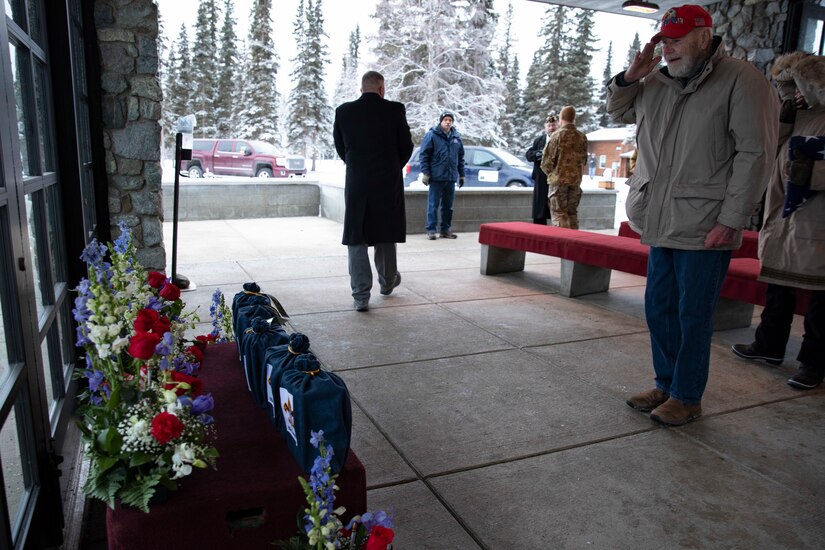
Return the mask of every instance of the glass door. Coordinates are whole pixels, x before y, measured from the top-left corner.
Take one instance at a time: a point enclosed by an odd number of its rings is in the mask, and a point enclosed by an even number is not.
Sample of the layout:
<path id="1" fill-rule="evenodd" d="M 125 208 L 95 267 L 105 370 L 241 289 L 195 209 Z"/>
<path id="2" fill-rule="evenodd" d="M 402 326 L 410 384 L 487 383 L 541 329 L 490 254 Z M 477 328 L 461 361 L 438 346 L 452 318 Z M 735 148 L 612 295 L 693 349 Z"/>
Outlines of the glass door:
<path id="1" fill-rule="evenodd" d="M 54 143 L 55 129 L 45 27 L 45 3 L 41 0 L 4 0 L 4 15 L 0 31 L 0 151 L 0 251 L 2 258 L 0 277 L 0 463 L 4 491 L 0 497 L 0 548 L 18 548 L 59 543 L 62 519 L 53 440 L 70 380 L 74 354 L 71 331 L 71 304 L 66 273 L 65 240 L 61 196 Z M 49 515 L 51 526 L 41 519 Z"/>

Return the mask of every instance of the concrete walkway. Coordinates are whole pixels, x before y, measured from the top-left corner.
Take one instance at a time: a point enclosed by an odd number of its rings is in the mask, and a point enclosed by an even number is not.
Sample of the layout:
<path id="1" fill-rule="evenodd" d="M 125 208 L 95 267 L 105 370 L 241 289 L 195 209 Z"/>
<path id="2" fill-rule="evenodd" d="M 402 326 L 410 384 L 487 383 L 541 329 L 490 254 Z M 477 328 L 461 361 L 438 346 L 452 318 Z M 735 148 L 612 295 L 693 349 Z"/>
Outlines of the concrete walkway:
<path id="1" fill-rule="evenodd" d="M 731 343 L 751 341 L 752 328 L 715 333 L 703 419 L 681 428 L 663 428 L 623 403 L 630 394 L 653 386 L 649 341 L 643 314 L 644 278 L 614 273 L 610 292 L 571 300 L 559 295 L 559 260 L 528 254 L 525 272 L 491 277 L 479 275 L 480 248 L 476 233 L 462 233 L 457 240 L 430 241 L 416 234 L 398 249 L 403 282 L 389 297 L 380 296 L 376 281 L 368 313 L 353 312 L 341 225 L 322 218 L 278 218 L 180 223 L 178 272 L 190 277 L 198 289 L 182 294 L 188 306 L 201 305 L 202 333 L 209 331 L 209 302 L 217 286 L 230 298 L 249 280 L 279 299 L 291 315 L 293 328 L 308 335 L 319 359 L 345 379 L 353 400 L 353 447 L 367 470 L 370 509 L 396 510 L 396 549 L 703 548 L 822 548 L 825 537 L 825 391 L 797 392 L 784 383 L 795 369 L 803 319 L 797 317 L 784 366 L 752 365 L 727 351 Z M 171 243 L 171 223 L 166 223 L 166 243 Z"/>

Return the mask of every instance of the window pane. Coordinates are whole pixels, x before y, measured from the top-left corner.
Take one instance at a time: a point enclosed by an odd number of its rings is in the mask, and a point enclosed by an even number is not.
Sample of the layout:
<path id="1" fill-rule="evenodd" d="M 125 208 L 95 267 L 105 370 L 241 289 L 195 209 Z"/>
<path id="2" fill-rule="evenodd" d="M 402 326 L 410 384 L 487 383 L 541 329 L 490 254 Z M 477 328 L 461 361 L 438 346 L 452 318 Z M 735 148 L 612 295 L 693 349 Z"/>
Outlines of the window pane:
<path id="1" fill-rule="evenodd" d="M 60 208 L 60 192 L 57 185 L 51 185 L 44 190 L 46 198 L 45 204 L 46 212 L 46 232 L 49 246 L 48 250 L 50 265 L 51 280 L 50 283 L 55 286 L 58 283 L 67 281 L 65 256 L 63 248 L 64 241 L 62 235 L 62 220 Z"/>
<path id="2" fill-rule="evenodd" d="M 34 79 L 36 91 L 36 118 L 38 126 L 39 142 L 39 157 L 43 168 L 43 172 L 51 172 L 55 171 L 54 160 L 54 151 L 51 136 L 51 115 L 48 90 L 47 86 L 46 65 L 40 61 L 36 61 L 35 66 L 35 79 Z"/>
<path id="3" fill-rule="evenodd" d="M 14 526 L 25 502 L 26 486 L 24 472 L 24 462 L 21 454 L 15 410 L 16 406 L 10 412 L 0 431 L 0 459 L 2 466 L 5 493 L 8 504 L 9 516 L 8 521 Z"/>
<path id="4" fill-rule="evenodd" d="M 26 100 L 32 97 L 30 85 L 30 68 L 28 51 L 23 47 L 10 43 L 11 70 L 14 84 L 14 96 L 17 116 L 18 136 L 20 143 L 20 151 L 22 166 L 22 176 L 29 176 L 37 173 L 36 169 L 33 169 L 36 155 L 32 155 L 30 149 L 34 144 L 30 143 L 29 136 L 33 136 L 33 122 L 26 108 Z"/>
<path id="5" fill-rule="evenodd" d="M 28 24 L 29 22 L 28 30 L 29 34 L 40 46 L 44 46 L 42 25 L 43 21 L 41 14 L 41 4 L 40 0 L 29 0 L 29 17 Z"/>
<path id="6" fill-rule="evenodd" d="M 24 0 L 5 0 L 5 13 L 11 17 L 20 27 L 25 29 L 25 5 Z"/>
<path id="7" fill-rule="evenodd" d="M 43 366 L 47 402 L 47 409 L 51 412 L 54 399 L 54 379 L 52 371 L 52 367 L 54 363 L 50 354 L 50 344 L 53 340 L 57 344 L 57 340 L 52 335 L 53 331 L 56 337 L 57 326 L 52 324 L 52 330 L 50 330 L 48 336 L 41 343 L 41 351 Z"/>
<path id="8" fill-rule="evenodd" d="M 37 254 L 37 250 L 42 248 L 38 242 L 37 221 L 42 205 L 42 190 L 25 196 L 26 213 L 29 231 L 30 255 L 32 262 L 31 270 L 33 275 L 38 318 L 44 313 L 44 299 L 42 290 L 43 282 L 41 278 L 41 274 L 43 270 L 42 258 Z"/>
<path id="9" fill-rule="evenodd" d="M 72 299 L 65 300 L 57 317 L 58 327 L 58 334 L 60 342 L 62 365 L 61 376 L 63 392 L 61 391 L 60 396 L 65 395 L 65 389 L 70 381 L 72 362 L 75 355 L 75 335 L 72 331 L 71 317 Z"/>
<path id="10" fill-rule="evenodd" d="M 820 49 L 822 43 L 823 25 L 823 21 L 811 17 L 804 19 L 801 23 L 801 27 L 799 35 L 799 43 L 798 50 L 816 54 L 821 54 Z"/>
<path id="11" fill-rule="evenodd" d="M 0 388 L 4 384 L 10 373 L 10 361 L 8 348 L 11 341 L 10 339 L 11 327 L 5 326 L 8 321 L 5 317 L 5 312 L 10 305 L 5 297 L 0 292 Z"/>

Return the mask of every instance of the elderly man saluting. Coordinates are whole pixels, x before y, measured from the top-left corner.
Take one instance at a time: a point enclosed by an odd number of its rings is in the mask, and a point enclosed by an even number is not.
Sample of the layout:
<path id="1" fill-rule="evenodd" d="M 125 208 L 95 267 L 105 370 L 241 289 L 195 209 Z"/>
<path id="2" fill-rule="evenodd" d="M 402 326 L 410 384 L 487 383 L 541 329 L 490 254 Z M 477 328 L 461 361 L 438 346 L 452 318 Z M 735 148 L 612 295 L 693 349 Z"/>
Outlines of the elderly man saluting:
<path id="1" fill-rule="evenodd" d="M 701 401 L 708 377 L 713 314 L 732 253 L 741 243 L 741 229 L 747 224 L 765 188 L 777 142 L 778 98 L 765 77 L 749 63 L 727 56 L 721 37 L 713 36 L 711 15 L 698 5 L 684 5 L 666 11 L 659 32 L 637 54 L 627 70 L 614 77 L 609 84 L 607 110 L 613 119 L 637 124 L 638 159 L 626 203 L 628 221 L 650 247 L 644 309 L 650 333 L 656 388 L 631 397 L 627 402 L 633 408 L 650 414 L 651 419 L 669 425 L 681 425 L 701 415 Z M 662 56 L 654 55 L 654 45 L 660 42 L 667 67 L 656 70 Z"/>

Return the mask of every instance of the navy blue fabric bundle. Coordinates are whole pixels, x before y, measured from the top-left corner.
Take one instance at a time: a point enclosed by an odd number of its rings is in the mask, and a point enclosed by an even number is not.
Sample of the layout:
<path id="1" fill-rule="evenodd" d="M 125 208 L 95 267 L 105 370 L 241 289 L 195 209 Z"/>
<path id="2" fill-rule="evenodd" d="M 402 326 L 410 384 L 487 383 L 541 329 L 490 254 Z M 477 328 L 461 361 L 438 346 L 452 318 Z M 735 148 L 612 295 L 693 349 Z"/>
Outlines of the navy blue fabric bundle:
<path id="1" fill-rule="evenodd" d="M 247 331 L 252 325 L 253 321 L 257 318 L 261 318 L 265 320 L 273 319 L 277 319 L 277 311 L 268 303 L 255 303 L 251 305 L 247 305 L 239 308 L 233 320 L 233 324 L 235 332 L 235 338 L 239 353 L 241 359 L 243 355 L 243 342 L 246 336 Z"/>
<path id="2" fill-rule="evenodd" d="M 272 346 L 266 350 L 264 361 L 265 366 L 266 388 L 268 405 L 267 409 L 270 414 L 270 418 L 276 425 L 280 433 L 286 437 L 287 432 L 284 423 L 284 417 L 281 411 L 279 396 L 280 381 L 284 371 L 291 367 L 296 357 L 309 352 L 310 343 L 308 337 L 301 333 L 292 333 L 286 344 Z"/>
<path id="3" fill-rule="evenodd" d="M 254 282 L 243 283 L 243 290 L 235 294 L 233 298 L 231 307 L 233 319 L 233 323 L 239 308 L 247 305 L 251 305 L 254 303 L 268 303 L 265 295 L 261 294 L 261 288 Z M 258 297 L 264 297 L 263 301 Z"/>
<path id="4" fill-rule="evenodd" d="M 275 321 L 264 317 L 256 317 L 251 321 L 251 326 L 244 331 L 241 347 L 241 355 L 248 386 L 257 405 L 263 409 L 267 409 L 267 386 L 265 357 L 268 350 L 271 346 L 278 346 L 288 343 L 289 338 L 284 328 Z"/>
<path id="5" fill-rule="evenodd" d="M 319 360 L 311 352 L 296 357 L 289 368 L 284 371 L 281 377 L 279 390 L 281 407 L 286 431 L 285 439 L 291 452 L 303 470 L 309 474 L 318 453 L 310 441 L 312 431 L 323 431 L 327 447 L 333 451 L 330 463 L 333 473 L 338 473 L 344 465 L 349 450 L 352 428 L 352 415 L 350 398 L 347 387 L 341 378 L 335 374 L 321 369 Z"/>

